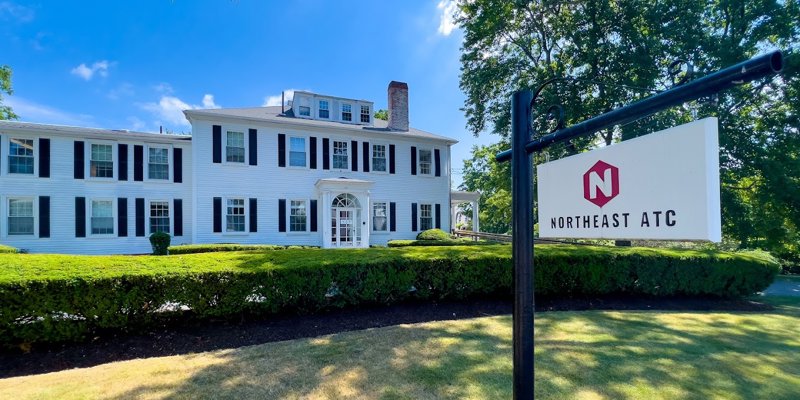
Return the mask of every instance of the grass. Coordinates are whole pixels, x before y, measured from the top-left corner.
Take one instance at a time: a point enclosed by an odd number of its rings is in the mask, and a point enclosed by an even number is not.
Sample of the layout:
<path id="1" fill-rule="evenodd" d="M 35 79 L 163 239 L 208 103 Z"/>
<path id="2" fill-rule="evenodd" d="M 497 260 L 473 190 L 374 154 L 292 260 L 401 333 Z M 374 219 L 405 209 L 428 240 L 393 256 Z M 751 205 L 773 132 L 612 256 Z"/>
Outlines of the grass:
<path id="1" fill-rule="evenodd" d="M 141 398 L 161 399 L 226 398 L 337 399 L 488 399 L 511 398 L 512 351 L 510 315 L 465 320 L 406 325 L 196 354 L 119 362 L 86 369 L 0 380 L 0 398 L 28 399 Z M 551 312 L 536 315 L 536 397 L 544 399 L 790 399 L 800 394 L 800 333 L 800 298 L 774 299 L 778 309 L 773 313 L 665 312 Z"/>
<path id="2" fill-rule="evenodd" d="M 17 253 L 19 250 L 13 247 L 5 245 L 0 244 L 0 253 Z"/>

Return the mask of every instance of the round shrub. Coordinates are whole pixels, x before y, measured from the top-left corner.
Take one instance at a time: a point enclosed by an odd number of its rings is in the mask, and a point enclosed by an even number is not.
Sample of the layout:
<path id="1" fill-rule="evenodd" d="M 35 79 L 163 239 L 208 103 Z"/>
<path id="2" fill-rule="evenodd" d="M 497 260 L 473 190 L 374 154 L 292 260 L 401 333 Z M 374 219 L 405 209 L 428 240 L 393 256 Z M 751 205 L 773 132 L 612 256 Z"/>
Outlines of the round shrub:
<path id="1" fill-rule="evenodd" d="M 153 250 L 153 255 L 167 255 L 170 244 L 171 238 L 169 234 L 162 232 L 157 232 L 150 235 L 149 239 Z"/>
<path id="2" fill-rule="evenodd" d="M 431 229 L 420 232 L 415 239 L 420 240 L 449 240 L 450 238 L 447 233 L 440 229 Z"/>

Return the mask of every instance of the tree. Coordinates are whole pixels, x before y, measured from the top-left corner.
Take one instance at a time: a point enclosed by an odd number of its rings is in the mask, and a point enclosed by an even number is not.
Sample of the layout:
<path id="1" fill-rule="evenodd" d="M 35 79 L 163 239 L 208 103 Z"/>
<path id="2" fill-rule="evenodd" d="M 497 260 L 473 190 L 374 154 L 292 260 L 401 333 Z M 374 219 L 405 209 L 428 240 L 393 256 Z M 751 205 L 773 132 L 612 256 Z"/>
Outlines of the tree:
<path id="1" fill-rule="evenodd" d="M 375 111 L 374 117 L 377 119 L 385 120 L 388 121 L 388 110 L 384 109 L 380 109 L 380 110 Z"/>
<path id="2" fill-rule="evenodd" d="M 769 48 L 800 49 L 800 3 L 795 1 L 767 0 L 646 1 L 640 0 L 586 1 L 529 1 L 473 0 L 461 3 L 456 20 L 464 30 L 461 63 L 461 87 L 467 97 L 463 108 L 469 129 L 476 135 L 488 132 L 498 135 L 501 143 L 508 143 L 510 120 L 508 103 L 512 93 L 555 77 L 565 79 L 548 87 L 541 96 L 533 115 L 545 115 L 550 104 L 562 104 L 567 126 L 673 86 L 674 77 L 667 72 L 673 60 L 685 59 L 700 76 L 751 57 Z M 724 236 L 738 241 L 741 247 L 758 246 L 781 252 L 797 252 L 800 193 L 798 189 L 800 136 L 797 131 L 800 112 L 800 82 L 798 56 L 789 54 L 784 75 L 771 80 L 744 85 L 707 100 L 667 110 L 643 120 L 599 133 L 596 137 L 576 140 L 569 144 L 552 147 L 538 157 L 553 159 L 590 148 L 599 143 L 608 144 L 712 114 L 720 118 L 720 154 Z M 507 146 L 474 148 L 471 169 L 466 168 L 463 189 L 502 194 L 510 181 L 508 169 L 493 163 L 476 163 L 476 159 Z M 549 126 L 540 117 L 533 123 L 539 133 Z M 486 174 L 494 178 L 483 180 L 469 175 Z"/>
<path id="3" fill-rule="evenodd" d="M 3 105 L 2 100 L 2 93 L 4 92 L 9 95 L 13 93 L 11 81 L 12 71 L 10 67 L 6 65 L 2 65 L 4 66 L 0 66 L 0 120 L 8 120 L 17 119 L 18 117 L 9 106 Z"/>

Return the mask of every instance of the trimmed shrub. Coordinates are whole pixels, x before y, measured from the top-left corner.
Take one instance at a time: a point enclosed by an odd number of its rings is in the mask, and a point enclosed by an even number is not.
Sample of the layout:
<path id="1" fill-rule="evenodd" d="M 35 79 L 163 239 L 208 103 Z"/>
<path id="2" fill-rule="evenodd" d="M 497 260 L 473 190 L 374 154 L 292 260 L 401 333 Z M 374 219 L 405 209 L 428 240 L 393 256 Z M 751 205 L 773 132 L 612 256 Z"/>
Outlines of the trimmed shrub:
<path id="1" fill-rule="evenodd" d="M 429 229 L 419 233 L 416 238 L 418 240 L 449 240 L 451 239 L 449 234 L 440 229 Z"/>
<path id="2" fill-rule="evenodd" d="M 0 244 L 0 253 L 18 253 L 19 251 L 18 249 L 10 246 Z"/>
<path id="3" fill-rule="evenodd" d="M 318 246 L 278 245 L 269 245 L 225 244 L 201 244 L 197 245 L 188 245 L 170 246 L 168 250 L 171 255 L 217 252 L 246 251 L 263 251 L 274 250 L 297 249 L 304 249 L 319 248 Z"/>
<path id="4" fill-rule="evenodd" d="M 87 256 L 0 254 L 0 344 L 10 346 L 21 343 L 76 341 L 106 332 L 142 330 L 167 321 L 201 320 L 213 318 L 240 318 L 245 315 L 262 316 L 280 312 L 314 312 L 341 307 L 394 303 L 406 300 L 478 298 L 488 296 L 512 297 L 512 267 L 510 246 L 419 247 L 360 249 L 290 249 L 282 251 L 234 252 L 163 256 Z M 607 248 L 559 245 L 538 245 L 535 252 L 535 286 L 538 295 L 599 295 L 613 293 L 644 294 L 658 296 L 687 295 L 744 296 L 766 288 L 780 269 L 779 265 L 762 254 L 631 248 Z"/>
<path id="5" fill-rule="evenodd" d="M 152 255 L 167 255 L 170 245 L 171 237 L 169 234 L 162 232 L 157 232 L 150 235 L 149 240 L 151 244 L 153 251 Z"/>
<path id="6" fill-rule="evenodd" d="M 392 240 L 386 243 L 388 247 L 397 247 L 420 246 L 466 246 L 489 245 L 497 245 L 502 243 L 487 241 L 475 241 L 468 238 L 461 238 L 457 239 L 437 240 Z"/>

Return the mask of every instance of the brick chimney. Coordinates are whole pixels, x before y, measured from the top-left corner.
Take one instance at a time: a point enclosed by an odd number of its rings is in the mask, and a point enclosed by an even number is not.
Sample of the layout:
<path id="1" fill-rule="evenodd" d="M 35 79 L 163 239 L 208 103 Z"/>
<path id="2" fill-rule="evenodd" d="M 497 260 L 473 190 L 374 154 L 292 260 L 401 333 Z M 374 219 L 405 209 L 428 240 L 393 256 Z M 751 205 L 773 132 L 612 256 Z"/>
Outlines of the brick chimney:
<path id="1" fill-rule="evenodd" d="M 409 131 L 408 103 L 408 84 L 403 82 L 391 81 L 388 87 L 388 129 L 396 131 Z"/>

